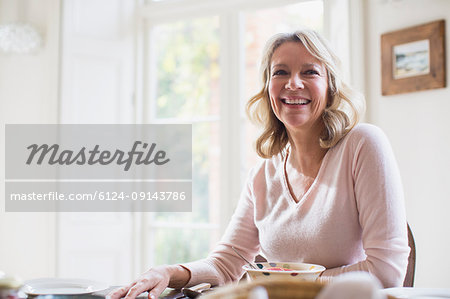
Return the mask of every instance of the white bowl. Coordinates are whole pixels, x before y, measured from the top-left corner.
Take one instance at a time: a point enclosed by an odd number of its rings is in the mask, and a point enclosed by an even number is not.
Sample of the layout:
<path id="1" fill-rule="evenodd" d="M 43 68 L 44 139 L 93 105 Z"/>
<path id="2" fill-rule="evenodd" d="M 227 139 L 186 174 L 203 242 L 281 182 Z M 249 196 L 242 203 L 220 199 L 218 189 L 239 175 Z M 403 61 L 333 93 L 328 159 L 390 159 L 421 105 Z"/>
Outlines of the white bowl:
<path id="1" fill-rule="evenodd" d="M 256 266 L 260 269 L 253 269 L 248 265 L 244 265 L 243 268 L 247 273 L 250 281 L 257 279 L 266 278 L 276 278 L 295 279 L 301 281 L 315 281 L 318 277 L 326 268 L 323 266 L 315 264 L 303 263 L 281 262 L 268 262 L 264 263 L 256 263 Z M 287 270 L 271 270 L 267 268 L 283 268 Z"/>

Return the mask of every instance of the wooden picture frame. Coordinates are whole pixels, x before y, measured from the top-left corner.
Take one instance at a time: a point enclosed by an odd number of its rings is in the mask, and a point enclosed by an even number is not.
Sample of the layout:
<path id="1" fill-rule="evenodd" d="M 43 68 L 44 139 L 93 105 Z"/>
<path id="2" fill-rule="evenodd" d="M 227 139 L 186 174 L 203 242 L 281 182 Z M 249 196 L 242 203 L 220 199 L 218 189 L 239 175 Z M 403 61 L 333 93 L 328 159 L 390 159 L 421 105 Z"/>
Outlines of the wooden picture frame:
<path id="1" fill-rule="evenodd" d="M 396 31 L 383 34 L 381 37 L 381 57 L 382 79 L 382 95 L 389 95 L 412 92 L 423 90 L 446 87 L 445 38 L 445 20 L 439 20 L 433 22 Z"/>

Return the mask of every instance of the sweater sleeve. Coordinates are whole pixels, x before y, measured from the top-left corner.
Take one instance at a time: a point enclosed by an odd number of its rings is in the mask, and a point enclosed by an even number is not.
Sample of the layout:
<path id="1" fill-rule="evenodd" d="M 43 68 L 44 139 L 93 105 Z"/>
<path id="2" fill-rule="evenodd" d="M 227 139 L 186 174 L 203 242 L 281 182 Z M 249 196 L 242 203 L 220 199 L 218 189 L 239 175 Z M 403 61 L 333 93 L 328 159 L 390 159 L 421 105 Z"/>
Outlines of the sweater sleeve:
<path id="1" fill-rule="evenodd" d="M 191 278 L 186 286 L 191 286 L 203 282 L 207 282 L 213 285 L 222 285 L 227 283 L 236 281 L 242 276 L 244 271 L 242 267 L 245 263 L 231 248 L 233 245 L 247 260 L 253 260 L 260 249 L 258 231 L 254 222 L 254 203 L 252 199 L 251 185 L 252 185 L 250 178 L 245 189 L 242 191 L 240 200 L 236 209 L 222 239 L 206 259 L 183 264 L 181 265 L 190 271 Z"/>
<path id="2" fill-rule="evenodd" d="M 321 280 L 326 281 L 339 274 L 351 271 L 366 271 L 374 275 L 380 280 L 384 287 L 393 287 L 402 286 L 407 267 L 409 250 L 407 234 L 407 226 L 402 185 L 397 165 L 390 145 L 386 137 L 381 130 L 373 126 L 365 126 L 353 135 L 351 147 L 354 153 L 352 164 L 352 172 L 354 187 L 354 192 L 359 215 L 359 220 L 362 231 L 362 244 L 366 255 L 366 259 L 358 263 L 326 270 L 322 275 Z"/>

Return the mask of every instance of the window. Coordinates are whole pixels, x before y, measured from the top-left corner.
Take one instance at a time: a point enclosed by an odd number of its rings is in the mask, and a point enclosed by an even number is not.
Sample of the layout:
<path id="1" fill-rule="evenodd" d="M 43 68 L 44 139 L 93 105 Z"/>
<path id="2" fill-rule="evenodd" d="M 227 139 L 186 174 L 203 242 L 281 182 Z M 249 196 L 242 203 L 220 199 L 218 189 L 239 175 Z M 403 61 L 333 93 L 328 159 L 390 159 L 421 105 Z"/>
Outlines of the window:
<path id="1" fill-rule="evenodd" d="M 277 32 L 289 31 L 306 26 L 323 32 L 323 0 L 305 1 L 257 1 L 253 0 L 241 1 L 183 0 L 175 1 L 147 1 L 142 13 L 144 26 L 142 47 L 144 66 L 142 70 L 143 84 L 141 118 L 147 123 L 193 123 L 193 213 L 150 213 L 143 217 L 144 239 L 143 267 L 160 264 L 185 262 L 205 257 L 219 239 L 229 220 L 238 200 L 247 172 L 257 159 L 251 142 L 257 135 L 256 130 L 247 122 L 244 109 L 247 99 L 260 89 L 258 71 L 261 51 L 266 39 Z"/>
<path id="2" fill-rule="evenodd" d="M 153 27 L 149 41 L 154 44 L 155 70 L 152 85 L 149 115 L 152 123 L 169 123 L 188 122 L 193 124 L 193 206 L 192 213 L 158 213 L 150 214 L 148 247 L 152 248 L 152 263 L 157 264 L 183 262 L 204 257 L 217 237 L 218 225 L 217 221 L 218 217 L 216 208 L 218 199 L 220 176 L 220 133 L 219 114 L 220 110 L 219 21 L 218 16 L 207 16 L 158 25 Z"/>

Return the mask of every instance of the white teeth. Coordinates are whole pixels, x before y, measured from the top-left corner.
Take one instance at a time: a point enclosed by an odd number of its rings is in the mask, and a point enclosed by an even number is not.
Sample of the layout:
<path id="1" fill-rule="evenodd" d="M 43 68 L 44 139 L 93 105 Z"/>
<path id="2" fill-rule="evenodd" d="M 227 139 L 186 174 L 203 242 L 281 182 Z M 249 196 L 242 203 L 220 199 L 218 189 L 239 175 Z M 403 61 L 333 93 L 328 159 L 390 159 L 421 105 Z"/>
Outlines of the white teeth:
<path id="1" fill-rule="evenodd" d="M 283 100 L 286 104 L 301 105 L 307 104 L 311 101 L 310 100 L 304 99 L 283 99 Z"/>

